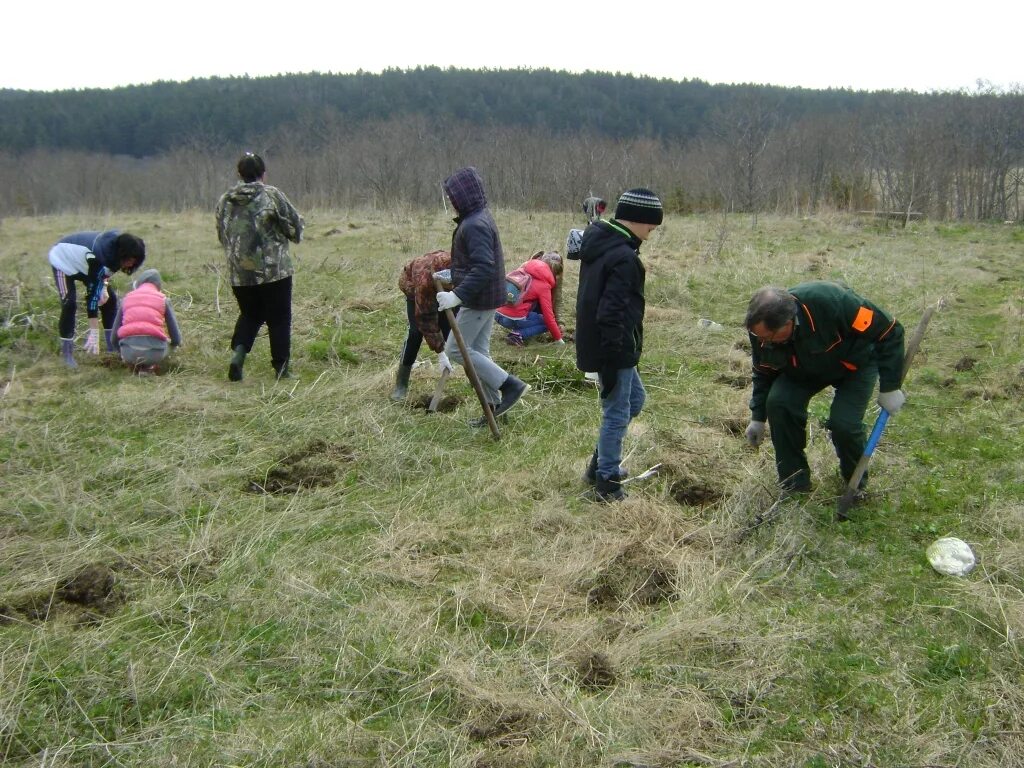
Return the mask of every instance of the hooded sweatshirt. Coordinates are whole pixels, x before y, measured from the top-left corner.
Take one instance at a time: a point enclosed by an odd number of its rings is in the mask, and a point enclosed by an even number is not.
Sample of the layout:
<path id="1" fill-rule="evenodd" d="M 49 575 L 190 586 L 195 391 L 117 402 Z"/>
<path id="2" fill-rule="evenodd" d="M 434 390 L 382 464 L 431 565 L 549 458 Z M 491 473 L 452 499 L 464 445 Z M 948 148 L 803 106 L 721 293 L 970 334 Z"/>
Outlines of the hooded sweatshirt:
<path id="1" fill-rule="evenodd" d="M 232 286 L 250 286 L 279 281 L 295 274 L 287 242 L 300 243 L 304 221 L 285 195 L 276 188 L 257 181 L 238 184 L 223 194 L 217 204 L 215 214 L 218 238 L 226 253 Z"/>
<path id="2" fill-rule="evenodd" d="M 109 230 L 104 232 L 90 231 L 77 232 L 61 238 L 49 251 L 49 261 L 52 267 L 69 276 L 82 275 L 86 286 L 86 305 L 88 318 L 98 317 L 98 310 L 105 281 L 121 269 L 115 246 L 117 238 L 121 233 L 117 230 Z M 137 261 L 136 269 L 145 258 L 144 253 Z"/>
<path id="3" fill-rule="evenodd" d="M 636 366 L 642 353 L 643 333 L 645 269 L 639 257 L 640 240 L 614 219 L 609 221 L 598 221 L 588 226 L 584 234 L 580 254 L 581 267 L 577 299 L 577 327 L 575 336 L 578 369 L 588 372 L 600 371 L 611 366 L 619 370 Z"/>
<path id="4" fill-rule="evenodd" d="M 475 168 L 469 167 L 455 172 L 442 184 L 458 215 L 455 219 L 456 227 L 452 237 L 451 258 L 452 280 L 455 292 L 467 308 L 477 310 L 494 310 L 505 303 L 505 272 L 503 252 L 496 224 L 487 206 L 482 179 Z"/>

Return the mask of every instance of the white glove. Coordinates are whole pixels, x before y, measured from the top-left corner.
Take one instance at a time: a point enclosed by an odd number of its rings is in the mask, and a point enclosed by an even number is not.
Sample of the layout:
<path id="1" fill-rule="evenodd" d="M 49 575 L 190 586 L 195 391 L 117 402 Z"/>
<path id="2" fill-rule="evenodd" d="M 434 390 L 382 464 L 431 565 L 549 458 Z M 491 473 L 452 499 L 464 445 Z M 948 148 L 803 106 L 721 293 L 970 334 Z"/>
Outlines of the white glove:
<path id="1" fill-rule="evenodd" d="M 563 345 L 563 347 L 566 343 L 564 339 L 559 339 L 552 342 L 557 345 Z"/>
<path id="2" fill-rule="evenodd" d="M 904 393 L 898 389 L 889 392 L 879 393 L 877 400 L 878 405 L 892 415 L 896 414 L 900 410 L 904 404 L 906 399 Z"/>
<path id="3" fill-rule="evenodd" d="M 99 306 L 103 306 L 107 302 L 109 298 L 109 294 L 105 285 L 101 291 L 99 302 Z"/>
<path id="4" fill-rule="evenodd" d="M 442 351 L 442 352 L 438 354 L 438 365 L 442 372 L 442 373 L 447 370 L 450 373 L 454 372 L 453 367 L 446 353 Z"/>
<path id="5" fill-rule="evenodd" d="M 749 444 L 755 448 L 760 446 L 764 440 L 766 428 L 766 422 L 760 421 L 751 421 L 745 431 L 745 436 Z"/>
<path id="6" fill-rule="evenodd" d="M 442 291 L 437 293 L 437 303 L 440 311 L 443 311 L 457 307 L 462 304 L 461 298 L 453 291 Z"/>
<path id="7" fill-rule="evenodd" d="M 89 354 L 99 355 L 98 337 L 98 329 L 90 329 L 87 333 L 84 345 L 84 351 Z"/>

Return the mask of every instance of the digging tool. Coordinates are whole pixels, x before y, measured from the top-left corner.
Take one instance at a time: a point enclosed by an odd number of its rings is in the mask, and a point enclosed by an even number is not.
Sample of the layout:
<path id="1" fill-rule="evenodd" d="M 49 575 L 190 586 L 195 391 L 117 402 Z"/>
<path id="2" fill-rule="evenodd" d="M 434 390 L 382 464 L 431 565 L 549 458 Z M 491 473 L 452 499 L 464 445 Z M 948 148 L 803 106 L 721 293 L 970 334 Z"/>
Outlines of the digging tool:
<path id="1" fill-rule="evenodd" d="M 451 372 L 449 368 L 444 368 L 438 381 L 427 409 L 428 412 L 436 412 L 440 402 L 446 383 Z"/>
<path id="2" fill-rule="evenodd" d="M 444 311 L 452 333 L 455 338 L 463 360 L 463 366 L 476 392 L 492 435 L 496 441 L 500 439 L 500 433 L 491 408 L 487 400 L 467 347 L 457 324 L 455 315 L 450 308 Z M 435 278 L 434 282 L 436 290 L 440 292 L 444 290 L 441 281 Z"/>
<path id="3" fill-rule="evenodd" d="M 657 475 L 662 465 L 660 462 L 645 471 L 635 476 L 625 478 L 620 481 L 620 486 L 629 483 L 646 480 Z"/>
<path id="4" fill-rule="evenodd" d="M 874 451 L 888 421 L 890 414 L 882 407 L 876 420 L 862 455 L 856 466 L 843 495 L 838 501 L 836 513 L 836 520 L 847 520 L 849 511 L 856 501 L 860 482 L 869 465 Z M 914 333 L 906 347 L 900 382 L 901 387 L 914 357 L 918 350 L 931 317 L 936 309 L 932 306 L 926 309 Z"/>

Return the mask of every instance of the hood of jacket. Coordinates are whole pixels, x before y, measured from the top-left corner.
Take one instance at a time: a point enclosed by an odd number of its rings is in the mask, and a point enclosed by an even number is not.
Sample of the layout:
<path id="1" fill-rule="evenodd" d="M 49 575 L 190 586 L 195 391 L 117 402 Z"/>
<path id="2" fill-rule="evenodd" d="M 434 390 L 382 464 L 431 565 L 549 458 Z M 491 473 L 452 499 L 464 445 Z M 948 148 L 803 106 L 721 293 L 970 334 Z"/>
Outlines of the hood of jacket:
<path id="1" fill-rule="evenodd" d="M 553 288 L 556 283 L 556 279 L 549 265 L 539 258 L 537 259 L 532 259 L 524 263 L 521 267 L 534 279 L 543 282 Z"/>
<path id="2" fill-rule="evenodd" d="M 162 281 L 159 271 L 155 269 L 146 269 L 140 273 L 134 278 L 133 283 L 134 288 L 138 288 L 145 284 L 153 284 L 158 290 L 162 288 Z"/>
<path id="3" fill-rule="evenodd" d="M 245 182 L 237 185 L 230 189 L 226 194 L 227 201 L 235 205 L 242 206 L 246 206 L 263 192 L 265 185 L 261 182 Z"/>
<path id="4" fill-rule="evenodd" d="M 627 244 L 631 249 L 638 251 L 642 242 L 626 228 L 613 220 L 609 221 L 599 220 L 588 226 L 584 233 L 579 255 L 580 262 L 592 262 L 607 252 L 609 248 L 621 244 Z"/>
<path id="5" fill-rule="evenodd" d="M 466 167 L 456 171 L 444 181 L 443 188 L 460 217 L 464 217 L 487 206 L 487 202 L 482 178 L 475 167 Z"/>

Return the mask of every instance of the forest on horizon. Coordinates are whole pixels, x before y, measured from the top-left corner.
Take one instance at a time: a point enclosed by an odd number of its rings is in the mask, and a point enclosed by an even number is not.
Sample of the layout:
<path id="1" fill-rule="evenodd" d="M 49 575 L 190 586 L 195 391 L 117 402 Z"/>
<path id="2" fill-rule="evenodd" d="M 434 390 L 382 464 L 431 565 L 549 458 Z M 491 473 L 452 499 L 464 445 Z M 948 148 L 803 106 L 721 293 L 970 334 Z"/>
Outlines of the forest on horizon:
<path id="1" fill-rule="evenodd" d="M 873 92 L 711 84 L 698 80 L 674 81 L 610 73 L 573 74 L 546 70 L 464 70 L 429 67 L 350 75 L 316 74 L 201 79 L 114 88 L 50 92 L 0 90 L 0 172 L 7 181 L 0 189 L 0 215 L 31 215 L 74 210 L 177 210 L 210 206 L 234 177 L 234 163 L 241 150 L 259 151 L 268 162 L 268 179 L 303 207 L 437 206 L 440 180 L 456 167 L 471 164 L 482 169 L 493 204 L 523 209 L 566 210 L 590 192 L 612 198 L 625 188 L 642 184 L 658 190 L 671 210 L 769 212 L 806 215 L 823 209 L 913 211 L 938 219 L 1024 221 L 1024 90 L 1001 91 L 981 83 L 973 93 Z"/>

